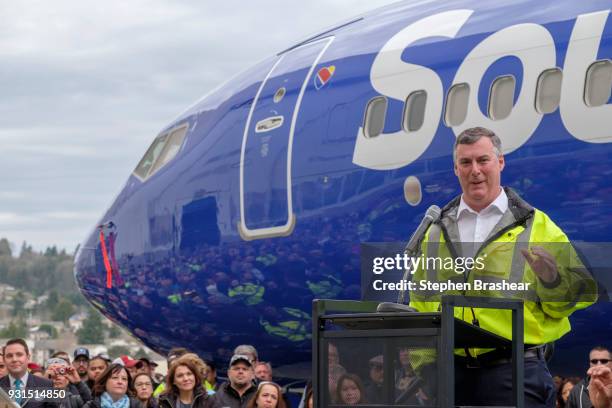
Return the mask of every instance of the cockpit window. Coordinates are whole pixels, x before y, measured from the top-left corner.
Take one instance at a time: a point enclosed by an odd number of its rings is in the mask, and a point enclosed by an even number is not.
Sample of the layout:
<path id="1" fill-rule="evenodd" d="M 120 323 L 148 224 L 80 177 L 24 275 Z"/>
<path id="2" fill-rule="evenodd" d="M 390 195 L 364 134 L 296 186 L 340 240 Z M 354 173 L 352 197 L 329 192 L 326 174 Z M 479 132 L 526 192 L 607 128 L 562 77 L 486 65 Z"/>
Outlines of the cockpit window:
<path id="1" fill-rule="evenodd" d="M 187 124 L 163 133 L 157 137 L 147 151 L 133 173 L 143 180 L 151 176 L 176 156 L 182 145 L 188 128 Z"/>

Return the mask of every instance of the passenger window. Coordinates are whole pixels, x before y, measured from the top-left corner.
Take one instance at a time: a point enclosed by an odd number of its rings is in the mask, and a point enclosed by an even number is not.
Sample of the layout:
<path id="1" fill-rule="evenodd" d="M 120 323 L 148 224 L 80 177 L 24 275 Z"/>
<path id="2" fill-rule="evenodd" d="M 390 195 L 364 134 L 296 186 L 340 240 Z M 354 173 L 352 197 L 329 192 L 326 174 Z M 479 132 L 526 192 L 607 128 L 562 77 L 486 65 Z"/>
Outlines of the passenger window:
<path id="1" fill-rule="evenodd" d="M 189 126 L 185 125 L 171 132 L 167 142 L 162 152 L 159 156 L 154 165 L 150 173 L 151 175 L 153 174 L 167 163 L 176 156 L 182 145 L 188 127 Z"/>
<path id="2" fill-rule="evenodd" d="M 489 96 L 488 117 L 494 120 L 502 120 L 509 116 L 512 110 L 514 102 L 515 83 L 516 83 L 515 77 L 511 75 L 499 76 L 493 83 L 492 83 Z"/>
<path id="3" fill-rule="evenodd" d="M 587 71 L 586 78 L 584 99 L 587 106 L 594 107 L 606 104 L 610 98 L 612 87 L 612 60 L 603 60 L 594 62 Z"/>
<path id="4" fill-rule="evenodd" d="M 427 98 L 427 94 L 424 90 L 420 90 L 411 93 L 408 97 L 405 104 L 402 126 L 406 131 L 411 132 L 419 130 L 423 126 Z"/>
<path id="5" fill-rule="evenodd" d="M 369 101 L 365 111 L 363 130 L 364 128 L 364 134 L 366 138 L 371 138 L 379 136 L 383 132 L 388 102 L 386 97 L 378 96 Z"/>
<path id="6" fill-rule="evenodd" d="M 156 138 L 143 157 L 139 163 L 134 173 L 142 179 L 146 178 L 151 168 L 159 156 L 165 145 L 169 134 L 165 133 Z"/>
<path id="7" fill-rule="evenodd" d="M 553 69 L 545 70 L 539 77 L 537 82 L 535 106 L 537 111 L 542 114 L 546 114 L 554 112 L 559 106 L 561 94 L 562 76 L 562 72 L 558 67 Z"/>
<path id="8" fill-rule="evenodd" d="M 469 95 L 470 89 L 467 83 L 454 84 L 449 90 L 447 97 L 445 113 L 445 122 L 447 126 L 457 126 L 462 124 L 466 118 L 469 100 Z"/>

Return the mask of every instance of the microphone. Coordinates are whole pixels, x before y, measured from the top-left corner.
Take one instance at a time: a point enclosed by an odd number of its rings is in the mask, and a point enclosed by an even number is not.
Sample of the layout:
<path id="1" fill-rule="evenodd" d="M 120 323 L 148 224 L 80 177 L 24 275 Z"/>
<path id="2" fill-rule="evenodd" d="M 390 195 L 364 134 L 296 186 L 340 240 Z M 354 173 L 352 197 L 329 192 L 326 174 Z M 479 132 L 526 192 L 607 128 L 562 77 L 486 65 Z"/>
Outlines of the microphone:
<path id="1" fill-rule="evenodd" d="M 422 238 L 431 224 L 439 220 L 441 215 L 441 209 L 435 205 L 431 205 L 427 210 L 421 222 L 417 228 L 412 235 L 405 248 L 404 252 L 410 255 L 416 254 L 419 250 L 419 245 Z"/>
<path id="2" fill-rule="evenodd" d="M 419 246 L 422 238 L 431 224 L 439 220 L 441 215 L 441 210 L 437 205 L 432 205 L 427 210 L 421 222 L 412 235 L 405 248 L 404 253 L 414 257 L 420 250 Z M 405 290 L 401 290 L 398 299 L 397 303 L 404 304 L 405 298 Z M 410 266 L 404 271 L 403 280 L 407 280 L 411 272 L 411 268 Z"/>

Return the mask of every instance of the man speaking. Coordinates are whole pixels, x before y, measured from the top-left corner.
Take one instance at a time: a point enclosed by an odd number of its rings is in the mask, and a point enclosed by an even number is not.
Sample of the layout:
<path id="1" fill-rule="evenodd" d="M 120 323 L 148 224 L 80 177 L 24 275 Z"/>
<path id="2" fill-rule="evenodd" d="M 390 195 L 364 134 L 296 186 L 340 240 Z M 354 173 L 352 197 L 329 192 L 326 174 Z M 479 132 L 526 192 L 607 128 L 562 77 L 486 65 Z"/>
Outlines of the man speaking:
<path id="1" fill-rule="evenodd" d="M 544 358 L 543 345 L 558 339 L 571 330 L 568 317 L 573 311 L 590 306 L 596 292 L 596 285 L 580 261 L 562 230 L 543 212 L 532 207 L 509 188 L 501 188 L 501 173 L 505 166 L 500 138 L 488 129 L 478 127 L 465 130 L 457 138 L 453 150 L 454 170 L 463 192 L 443 208 L 440 218 L 429 227 L 423 238 L 421 250 L 428 257 L 445 256 L 467 256 L 480 257 L 485 264 L 484 268 L 459 274 L 455 271 L 436 268 L 416 270 L 413 281 L 459 281 L 469 283 L 475 281 L 529 283 L 530 291 L 522 293 L 490 290 L 480 291 L 471 290 L 455 293 L 468 296 L 521 297 L 525 299 L 524 319 L 525 325 L 525 407 L 555 407 L 555 393 L 552 379 Z M 499 350 L 467 349 L 456 351 L 456 377 L 455 397 L 456 405 L 508 405 L 512 400 L 512 374 L 510 352 Z M 511 339 L 511 315 L 509 311 L 490 309 L 455 308 L 456 317 L 506 338 Z M 439 293 L 411 292 L 411 306 L 422 312 L 434 312 L 439 310 Z"/>

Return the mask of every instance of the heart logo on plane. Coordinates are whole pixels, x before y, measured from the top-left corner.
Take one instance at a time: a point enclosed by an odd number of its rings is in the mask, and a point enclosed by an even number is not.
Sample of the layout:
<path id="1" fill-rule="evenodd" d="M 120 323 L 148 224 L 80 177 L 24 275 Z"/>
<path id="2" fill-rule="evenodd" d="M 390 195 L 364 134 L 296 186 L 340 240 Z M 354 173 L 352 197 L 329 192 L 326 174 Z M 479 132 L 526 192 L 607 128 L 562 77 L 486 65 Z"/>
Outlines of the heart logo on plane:
<path id="1" fill-rule="evenodd" d="M 333 75 L 335 71 L 335 66 L 331 65 L 333 66 L 325 67 L 321 68 L 317 73 L 314 80 L 314 85 L 316 89 L 317 90 L 321 89 L 331 78 Z"/>

